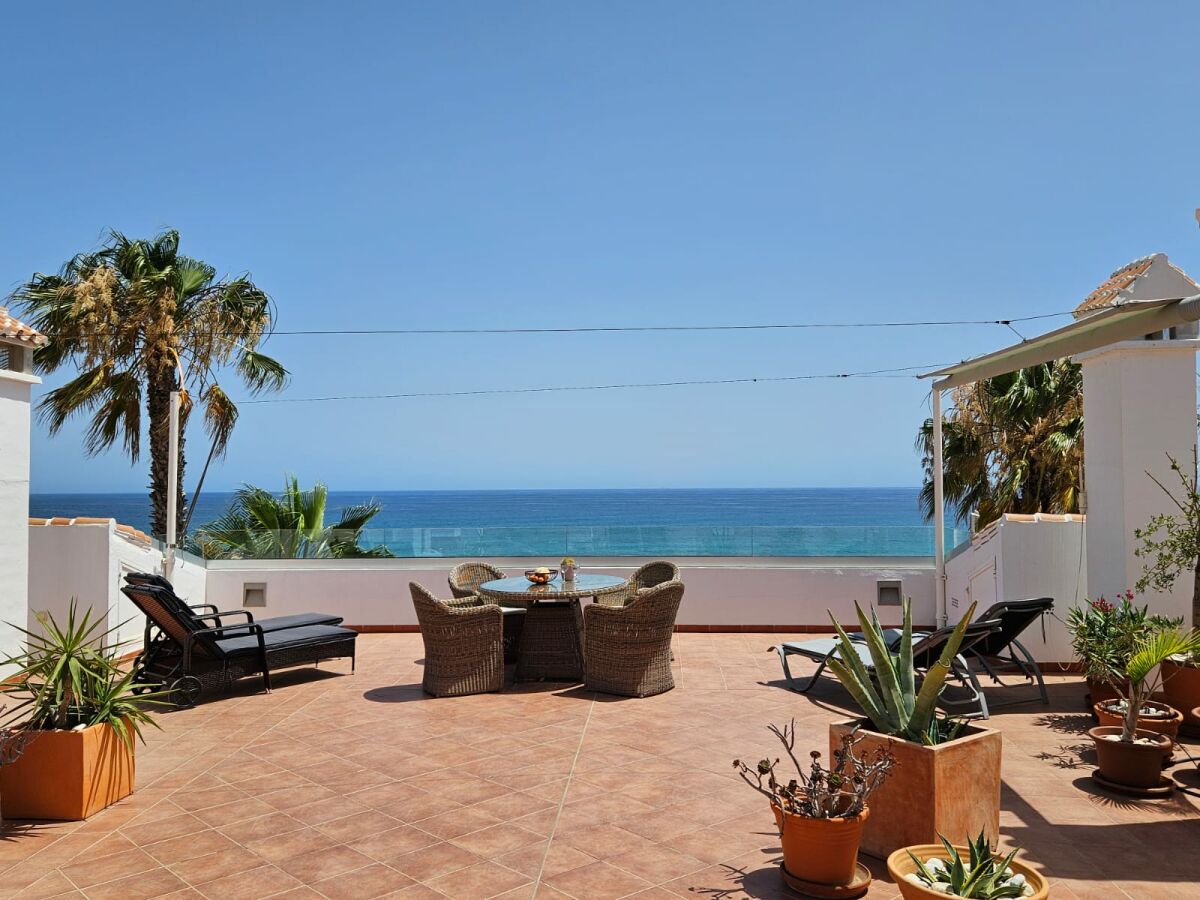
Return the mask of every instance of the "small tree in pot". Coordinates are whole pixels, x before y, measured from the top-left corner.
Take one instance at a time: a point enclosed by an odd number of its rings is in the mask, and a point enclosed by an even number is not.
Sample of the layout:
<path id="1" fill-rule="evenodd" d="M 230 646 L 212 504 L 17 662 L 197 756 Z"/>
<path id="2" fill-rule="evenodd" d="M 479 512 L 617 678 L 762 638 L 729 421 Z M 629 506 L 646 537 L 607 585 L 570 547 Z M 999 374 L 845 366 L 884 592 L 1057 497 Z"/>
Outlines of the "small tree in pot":
<path id="1" fill-rule="evenodd" d="M 768 728 L 781 742 L 797 776 L 783 781 L 775 771 L 781 760 L 762 759 L 752 768 L 739 759 L 732 763 L 744 781 L 769 800 L 777 821 L 784 857 L 784 866 L 789 874 L 806 882 L 840 886 L 849 885 L 855 878 L 862 827 L 869 813 L 866 801 L 891 772 L 896 759 L 885 749 L 879 748 L 860 755 L 855 748 L 862 740 L 854 733 L 847 734 L 833 756 L 832 764 L 827 768 L 822 765 L 820 751 L 810 751 L 807 769 L 795 755 L 796 728 L 794 720 L 782 728 L 772 725 Z"/>
<path id="2" fill-rule="evenodd" d="M 1157 787 L 1161 780 L 1161 761 L 1164 750 L 1169 749 L 1172 741 L 1166 736 L 1139 729 L 1139 714 L 1159 685 L 1160 677 L 1155 675 L 1162 662 L 1175 655 L 1193 653 L 1200 649 L 1200 631 L 1194 630 L 1185 633 L 1179 628 L 1151 632 L 1140 640 L 1126 667 L 1127 685 L 1120 688 L 1125 707 L 1121 726 L 1101 726 L 1088 732 L 1096 744 L 1101 779 L 1125 787 L 1144 789 Z"/>

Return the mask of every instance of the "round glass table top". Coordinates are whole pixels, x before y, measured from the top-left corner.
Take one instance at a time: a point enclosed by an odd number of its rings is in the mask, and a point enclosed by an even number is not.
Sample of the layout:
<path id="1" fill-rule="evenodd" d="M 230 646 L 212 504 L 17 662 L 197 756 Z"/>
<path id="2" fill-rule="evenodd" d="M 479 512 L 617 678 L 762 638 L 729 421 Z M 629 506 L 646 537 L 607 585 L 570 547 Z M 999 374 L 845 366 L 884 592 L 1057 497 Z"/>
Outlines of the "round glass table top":
<path id="1" fill-rule="evenodd" d="M 574 581 L 563 581 L 560 575 L 548 583 L 540 585 L 530 582 L 525 576 L 504 578 L 485 582 L 479 586 L 479 593 L 532 598 L 565 599 L 599 595 L 624 589 L 628 584 L 627 580 L 616 576 L 597 574 L 576 574 Z"/>

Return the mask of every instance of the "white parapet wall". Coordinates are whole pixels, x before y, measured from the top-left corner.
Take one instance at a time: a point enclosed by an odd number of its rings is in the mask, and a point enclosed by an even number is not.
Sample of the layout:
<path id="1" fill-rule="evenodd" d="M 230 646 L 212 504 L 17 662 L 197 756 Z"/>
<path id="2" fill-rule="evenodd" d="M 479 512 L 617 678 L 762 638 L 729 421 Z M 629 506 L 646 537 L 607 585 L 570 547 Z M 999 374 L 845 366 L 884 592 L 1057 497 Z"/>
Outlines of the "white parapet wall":
<path id="1" fill-rule="evenodd" d="M 866 607 L 876 604 L 881 581 L 912 598 L 915 620 L 923 625 L 934 622 L 933 561 L 924 559 L 714 558 L 677 559 L 687 591 L 677 620 L 682 628 L 742 629 L 750 631 L 829 630 L 828 608 L 845 624 L 855 623 L 854 602 Z M 407 584 L 416 581 L 440 596 L 448 596 L 447 575 L 457 559 L 396 559 L 392 560 L 209 561 L 207 565 L 207 601 L 223 609 L 240 608 L 247 596 L 266 602 L 255 614 L 278 615 L 318 610 L 342 614 L 349 625 L 382 628 L 415 628 L 416 621 Z M 646 559 L 613 558 L 585 561 L 585 571 L 627 576 Z M 503 559 L 493 562 L 514 576 L 543 560 Z M 899 623 L 899 607 L 881 607 L 880 614 L 886 625 Z"/>
<path id="2" fill-rule="evenodd" d="M 31 630 L 36 626 L 35 613 L 48 610 L 59 622 L 64 621 L 73 598 L 79 611 L 90 609 L 94 617 L 101 617 L 129 653 L 139 648 L 145 619 L 130 600 L 119 591 L 128 572 L 161 572 L 162 555 L 145 534 L 109 519 L 94 518 L 29 519 L 29 592 L 28 619 Z M 205 603 L 205 567 L 195 560 L 177 560 L 173 578 L 180 595 L 196 603 Z"/>
<path id="3" fill-rule="evenodd" d="M 0 370 L 0 659 L 20 649 L 21 633 L 11 625 L 22 625 L 26 620 L 28 573 L 28 551 L 26 522 L 29 510 L 30 448 L 30 388 L 39 381 L 35 377 L 14 371 Z"/>
<path id="4" fill-rule="evenodd" d="M 1021 637 L 1021 641 L 1041 664 L 1069 663 L 1072 659 L 1071 642 L 1064 624 L 1069 608 L 1087 599 L 1087 565 L 1084 516 L 1026 515 L 1009 514 L 985 527 L 947 560 L 947 601 L 951 621 L 963 614 L 972 602 L 978 603 L 977 619 L 994 602 L 1050 597 L 1055 601 L 1054 614 L 1031 626 Z"/>

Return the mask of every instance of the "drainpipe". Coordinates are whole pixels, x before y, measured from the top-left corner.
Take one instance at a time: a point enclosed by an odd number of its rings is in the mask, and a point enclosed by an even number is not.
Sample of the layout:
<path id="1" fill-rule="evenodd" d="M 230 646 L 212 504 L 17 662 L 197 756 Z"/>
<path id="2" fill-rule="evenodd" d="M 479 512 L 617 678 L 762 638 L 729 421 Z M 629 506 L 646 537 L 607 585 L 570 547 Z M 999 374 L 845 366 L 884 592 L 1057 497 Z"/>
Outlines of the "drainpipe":
<path id="1" fill-rule="evenodd" d="M 944 520 L 943 449 L 941 403 L 941 388 L 935 383 L 931 392 L 933 460 L 934 513 L 935 603 L 938 628 L 945 627 L 948 620 L 946 601 L 945 549 Z"/>
<path id="2" fill-rule="evenodd" d="M 177 537 L 177 528 L 179 475 L 178 471 L 179 453 L 180 406 L 181 396 L 180 391 L 172 391 L 170 395 L 169 408 L 169 442 L 167 512 L 166 533 L 166 545 L 163 563 L 163 576 L 168 579 L 172 577 L 176 551 Z"/>

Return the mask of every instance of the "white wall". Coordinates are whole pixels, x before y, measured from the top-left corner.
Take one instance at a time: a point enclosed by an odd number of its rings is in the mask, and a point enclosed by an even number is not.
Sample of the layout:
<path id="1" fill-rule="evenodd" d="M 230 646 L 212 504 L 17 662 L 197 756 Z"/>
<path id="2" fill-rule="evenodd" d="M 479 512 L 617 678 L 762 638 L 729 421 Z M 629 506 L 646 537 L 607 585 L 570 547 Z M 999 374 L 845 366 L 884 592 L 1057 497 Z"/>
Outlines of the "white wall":
<path id="1" fill-rule="evenodd" d="M 114 638 L 121 642 L 139 643 L 143 635 L 144 618 L 131 601 L 120 592 L 125 573 L 134 571 L 157 572 L 161 570 L 161 553 L 144 541 L 127 538 L 117 533 L 114 523 L 110 521 L 66 525 L 50 524 L 29 526 L 29 621 L 32 629 L 35 611 L 48 610 L 60 621 L 64 620 L 73 597 L 81 611 L 89 608 L 105 619 L 108 628 L 117 629 Z M 204 603 L 204 567 L 186 558 L 177 561 L 173 580 L 180 595 L 191 602 Z"/>
<path id="2" fill-rule="evenodd" d="M 677 622 L 686 626 L 828 627 L 827 608 L 832 609 L 842 623 L 855 623 L 854 601 L 868 607 L 876 601 L 878 580 L 901 580 L 903 592 L 913 599 L 914 618 L 920 625 L 934 622 L 933 572 L 931 560 L 890 560 L 744 559 L 696 559 L 679 561 L 687 589 Z M 244 584 L 267 584 L 267 607 L 254 613 L 262 616 L 317 611 L 342 614 L 349 625 L 391 626 L 416 624 L 408 587 L 410 581 L 421 583 L 439 596 L 449 596 L 446 580 L 450 568 L 461 560 L 441 560 L 208 561 L 207 600 L 224 610 L 241 607 Z M 643 559 L 594 560 L 585 570 L 627 576 Z M 516 576 L 533 564 L 528 560 L 501 560 L 496 563 Z M 898 624 L 899 608 L 884 608 L 880 613 L 886 624 Z"/>
<path id="3" fill-rule="evenodd" d="M 28 579 L 27 525 L 29 508 L 30 407 L 30 388 L 40 380 L 34 377 L 10 371 L 0 371 L 0 657 L 5 657 L 20 648 L 21 634 L 7 623 L 20 625 L 26 622 Z"/>
<path id="4" fill-rule="evenodd" d="M 977 618 L 991 603 L 1049 596 L 1055 599 L 1055 617 L 1045 617 L 1045 636 L 1040 625 L 1034 624 L 1020 639 L 1040 663 L 1063 663 L 1072 661 L 1070 637 L 1062 623 L 1070 607 L 1087 599 L 1087 554 L 1083 521 L 1059 521 L 1038 516 L 1036 521 L 1005 519 L 992 523 L 947 561 L 947 599 L 951 621 L 966 611 L 972 601 L 978 602 Z"/>
<path id="5" fill-rule="evenodd" d="M 1088 582 L 1094 595 L 1110 595 L 1133 587 L 1143 572 L 1143 562 L 1133 554 L 1138 545 L 1133 530 L 1146 525 L 1155 514 L 1176 512 L 1170 500 L 1146 473 L 1151 471 L 1166 487 L 1177 488 L 1178 476 L 1169 469 L 1168 452 L 1184 466 L 1191 467 L 1196 440 L 1196 341 L 1128 341 L 1075 357 L 1084 369 L 1085 473 L 1088 509 Z M 1139 599 L 1158 613 L 1192 620 L 1192 577 L 1185 573 L 1169 593 L 1147 595 Z"/>

